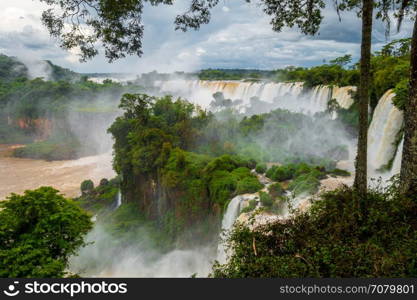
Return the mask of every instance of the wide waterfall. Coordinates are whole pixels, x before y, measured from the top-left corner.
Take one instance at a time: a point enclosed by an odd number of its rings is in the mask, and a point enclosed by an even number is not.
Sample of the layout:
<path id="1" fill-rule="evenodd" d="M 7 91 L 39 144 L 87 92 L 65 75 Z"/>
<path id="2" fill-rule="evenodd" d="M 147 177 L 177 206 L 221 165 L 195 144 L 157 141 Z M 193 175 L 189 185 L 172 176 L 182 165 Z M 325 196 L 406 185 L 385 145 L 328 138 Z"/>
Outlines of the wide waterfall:
<path id="1" fill-rule="evenodd" d="M 355 89 L 355 87 L 343 87 L 317 86 L 312 89 L 304 89 L 302 82 L 254 82 L 232 81 L 215 81 L 193 80 L 176 79 L 176 80 L 159 81 L 155 82 L 155 86 L 163 93 L 169 93 L 173 95 L 183 97 L 205 108 L 209 107 L 210 103 L 213 99 L 213 94 L 220 91 L 226 99 L 237 100 L 241 100 L 243 106 L 249 106 L 252 97 L 256 97 L 263 101 L 271 104 L 270 109 L 281 108 L 296 112 L 313 113 L 325 111 L 329 100 L 334 97 L 339 103 L 341 107 L 348 108 L 353 102 L 350 91 Z"/>
<path id="2" fill-rule="evenodd" d="M 396 147 L 395 143 L 403 122 L 403 113 L 393 105 L 392 100 L 395 95 L 392 90 L 388 90 L 380 99 L 373 115 L 372 121 L 368 130 L 368 165 L 371 173 L 376 171 L 388 163 L 393 158 L 396 153 Z"/>

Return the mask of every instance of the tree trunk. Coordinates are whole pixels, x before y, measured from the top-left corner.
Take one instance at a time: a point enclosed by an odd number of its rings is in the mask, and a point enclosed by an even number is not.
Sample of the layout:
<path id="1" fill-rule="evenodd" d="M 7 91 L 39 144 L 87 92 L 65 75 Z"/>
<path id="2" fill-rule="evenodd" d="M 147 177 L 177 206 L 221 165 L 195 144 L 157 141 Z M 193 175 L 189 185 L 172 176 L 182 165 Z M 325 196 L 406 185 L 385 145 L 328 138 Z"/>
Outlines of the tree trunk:
<path id="1" fill-rule="evenodd" d="M 366 196 L 367 190 L 367 152 L 368 112 L 369 96 L 370 74 L 371 40 L 373 13 L 373 0 L 363 0 L 362 5 L 362 31 L 361 52 L 360 69 L 359 98 L 359 126 L 358 141 L 354 187 L 362 200 Z"/>
<path id="2" fill-rule="evenodd" d="M 409 92 L 409 97 L 405 106 L 404 117 L 404 141 L 401 166 L 400 179 L 401 182 L 400 187 L 402 193 L 406 195 L 413 196 L 417 196 L 417 19 L 415 19 L 411 47 L 410 63 L 411 67 L 410 73 Z"/>

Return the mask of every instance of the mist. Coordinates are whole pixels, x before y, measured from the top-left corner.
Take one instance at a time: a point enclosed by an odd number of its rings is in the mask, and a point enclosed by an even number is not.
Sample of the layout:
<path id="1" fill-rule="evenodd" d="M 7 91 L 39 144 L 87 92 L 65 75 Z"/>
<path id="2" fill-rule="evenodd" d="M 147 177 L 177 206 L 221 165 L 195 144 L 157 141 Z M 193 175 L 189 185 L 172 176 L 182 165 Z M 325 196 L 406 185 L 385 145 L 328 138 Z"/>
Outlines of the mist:
<path id="1" fill-rule="evenodd" d="M 71 257 L 69 271 L 79 275 L 89 277 L 178 277 L 189 278 L 193 276 L 202 277 L 207 277 L 211 270 L 212 264 L 215 258 L 216 250 L 216 243 L 208 245 L 201 245 L 190 248 L 179 248 L 166 252 L 155 246 L 149 233 L 146 228 L 139 229 L 140 234 L 128 242 L 120 240 L 113 234 L 111 234 L 106 230 L 104 225 L 98 222 L 87 236 L 86 241 L 89 245 L 79 251 L 76 256 Z"/>

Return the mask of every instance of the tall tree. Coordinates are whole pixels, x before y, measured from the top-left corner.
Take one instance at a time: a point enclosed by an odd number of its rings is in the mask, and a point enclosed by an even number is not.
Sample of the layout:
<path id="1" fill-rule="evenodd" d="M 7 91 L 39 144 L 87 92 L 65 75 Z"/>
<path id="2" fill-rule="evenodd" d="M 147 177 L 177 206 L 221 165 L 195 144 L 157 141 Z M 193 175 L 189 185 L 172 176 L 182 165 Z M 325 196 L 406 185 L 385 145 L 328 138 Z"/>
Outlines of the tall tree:
<path id="1" fill-rule="evenodd" d="M 369 85 L 371 81 L 370 74 L 371 42 L 373 14 L 373 8 L 374 4 L 372 0 L 362 0 L 362 31 L 361 50 L 360 69 L 359 98 L 359 127 L 357 148 L 356 167 L 354 186 L 361 197 L 365 197 L 367 192 L 367 166 L 368 120 L 369 89 Z"/>

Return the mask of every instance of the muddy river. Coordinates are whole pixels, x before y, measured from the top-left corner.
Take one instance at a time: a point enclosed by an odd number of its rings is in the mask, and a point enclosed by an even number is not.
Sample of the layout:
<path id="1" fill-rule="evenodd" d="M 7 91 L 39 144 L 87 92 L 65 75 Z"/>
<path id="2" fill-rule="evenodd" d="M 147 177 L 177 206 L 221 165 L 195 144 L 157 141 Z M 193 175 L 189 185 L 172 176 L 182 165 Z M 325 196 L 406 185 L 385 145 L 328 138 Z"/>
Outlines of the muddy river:
<path id="1" fill-rule="evenodd" d="M 77 197 L 80 193 L 80 183 L 86 179 L 92 179 L 96 185 L 103 178 L 111 178 L 116 175 L 112 168 L 111 163 L 112 157 L 110 153 L 93 156 L 85 157 L 75 160 L 59 161 L 49 161 L 33 159 L 26 159 L 11 157 L 11 153 L 17 145 L 0 145 L 0 200 L 4 200 L 10 193 L 21 193 L 28 189 L 35 189 L 42 186 L 51 186 L 57 189 L 67 197 Z"/>

